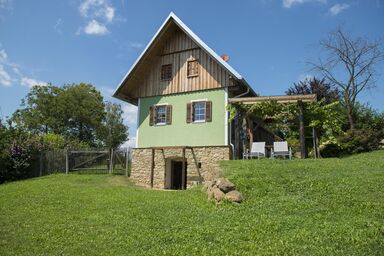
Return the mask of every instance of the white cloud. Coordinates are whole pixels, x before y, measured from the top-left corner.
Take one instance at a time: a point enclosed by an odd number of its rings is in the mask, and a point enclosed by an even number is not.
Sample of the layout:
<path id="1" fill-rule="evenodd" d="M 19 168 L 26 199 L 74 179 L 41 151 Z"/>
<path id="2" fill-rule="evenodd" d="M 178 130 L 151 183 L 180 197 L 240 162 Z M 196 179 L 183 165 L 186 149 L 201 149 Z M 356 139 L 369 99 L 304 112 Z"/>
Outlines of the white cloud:
<path id="1" fill-rule="evenodd" d="M 18 75 L 21 76 L 21 71 L 20 73 L 19 68 L 15 67 L 12 67 L 13 72 Z"/>
<path id="2" fill-rule="evenodd" d="M 111 3 L 107 0 L 82 0 L 82 1 L 79 7 L 79 11 L 81 16 L 88 19 L 88 23 L 84 30 L 81 26 L 75 34 L 80 34 L 83 32 L 90 35 L 104 35 L 108 33 L 107 25 L 117 20 L 119 20 L 116 16 L 115 9 Z"/>
<path id="3" fill-rule="evenodd" d="M 144 47 L 145 46 L 141 43 L 135 42 L 130 42 L 129 46 L 133 48 L 135 48 L 139 49 Z"/>
<path id="4" fill-rule="evenodd" d="M 12 85 L 12 79 L 10 75 L 9 75 L 7 71 L 5 71 L 4 66 L 0 64 L 0 85 L 5 86 L 7 87 Z"/>
<path id="5" fill-rule="evenodd" d="M 0 63 L 5 63 L 7 60 L 7 55 L 4 49 L 3 49 L 1 50 L 0 51 Z"/>
<path id="6" fill-rule="evenodd" d="M 12 0 L 0 0 L 0 9 L 5 9 L 10 8 L 12 4 Z"/>
<path id="7" fill-rule="evenodd" d="M 114 8 L 108 6 L 104 11 L 105 18 L 106 18 L 108 22 L 112 22 L 115 16 L 115 12 Z"/>
<path id="8" fill-rule="evenodd" d="M 115 90 L 112 88 L 106 86 L 102 86 L 100 89 L 101 92 L 104 97 L 112 97 L 113 94 Z"/>
<path id="9" fill-rule="evenodd" d="M 95 20 L 91 20 L 84 29 L 84 33 L 91 35 L 104 35 L 108 33 L 108 31 L 107 27 L 103 24 L 100 23 Z"/>
<path id="10" fill-rule="evenodd" d="M 79 9 L 80 13 L 83 17 L 92 18 L 101 18 L 105 20 L 107 22 L 112 22 L 115 16 L 115 10 L 111 4 L 106 0 L 85 0 L 80 4 Z"/>
<path id="11" fill-rule="evenodd" d="M 131 137 L 133 138 L 129 138 L 129 140 L 124 143 L 121 147 L 124 148 L 135 148 L 136 146 L 136 137 Z"/>
<path id="12" fill-rule="evenodd" d="M 28 86 L 28 87 L 32 87 L 36 85 L 42 86 L 46 86 L 47 84 L 46 82 L 37 80 L 32 78 L 24 77 L 22 77 L 20 81 L 21 85 Z"/>
<path id="13" fill-rule="evenodd" d="M 135 106 L 131 104 L 124 104 L 122 108 L 123 112 L 123 118 L 125 123 L 131 128 L 136 128 L 137 120 L 137 110 L 138 110 L 137 106 Z"/>
<path id="14" fill-rule="evenodd" d="M 18 64 L 12 63 L 12 62 L 8 60 L 8 56 L 5 50 L 4 49 L 0 49 L 0 85 L 8 87 L 11 86 L 16 83 L 20 83 L 22 85 L 26 86 L 31 87 L 34 85 L 47 85 L 47 83 L 42 81 L 31 78 L 24 76 L 22 72 L 21 72 Z"/>
<path id="15" fill-rule="evenodd" d="M 129 129 L 129 134 L 131 135 L 135 135 L 136 133 L 137 120 L 138 110 L 137 106 L 135 106 L 131 104 L 124 104 L 122 108 L 123 112 L 123 120 L 126 125 L 128 125 Z M 136 145 L 136 137 L 132 137 L 126 142 L 121 146 L 123 147 L 135 147 Z"/>
<path id="16" fill-rule="evenodd" d="M 324 4 L 328 1 L 326 0 L 283 0 L 283 6 L 286 8 L 291 8 L 292 6 L 311 2 L 316 2 Z"/>
<path id="17" fill-rule="evenodd" d="M 329 9 L 329 13 L 333 16 L 334 16 L 338 15 L 341 12 L 349 8 L 351 6 L 348 4 L 343 3 L 341 4 L 338 3 L 334 5 Z"/>
<path id="18" fill-rule="evenodd" d="M 0 52 L 0 85 L 5 86 L 7 87 L 12 85 L 12 82 L 13 80 L 9 73 L 5 70 L 5 64 L 6 66 L 8 62 L 8 58 L 7 54 L 4 49 L 1 49 Z M 1 5 L 1 1 L 0 3 Z"/>
<path id="19" fill-rule="evenodd" d="M 62 23 L 62 19 L 60 18 L 58 19 L 57 20 L 53 28 L 54 28 L 54 29 L 57 33 L 62 34 L 62 32 L 60 28 Z"/>

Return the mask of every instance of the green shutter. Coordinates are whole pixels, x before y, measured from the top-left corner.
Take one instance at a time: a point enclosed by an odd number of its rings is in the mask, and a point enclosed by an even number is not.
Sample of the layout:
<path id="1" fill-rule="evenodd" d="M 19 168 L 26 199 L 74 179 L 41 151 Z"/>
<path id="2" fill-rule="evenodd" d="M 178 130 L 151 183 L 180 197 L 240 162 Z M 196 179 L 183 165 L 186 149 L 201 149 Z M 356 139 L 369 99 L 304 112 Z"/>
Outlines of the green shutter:
<path id="1" fill-rule="evenodd" d="M 149 125 L 152 126 L 154 125 L 154 115 L 155 117 L 154 112 L 155 108 L 152 106 L 150 106 L 149 109 Z"/>
<path id="2" fill-rule="evenodd" d="M 193 113 L 192 107 L 192 103 L 187 103 L 186 119 L 186 121 L 187 123 L 191 123 L 192 121 L 192 111 Z"/>
<path id="3" fill-rule="evenodd" d="M 167 105 L 166 108 L 166 124 L 169 125 L 172 123 L 172 105 Z"/>

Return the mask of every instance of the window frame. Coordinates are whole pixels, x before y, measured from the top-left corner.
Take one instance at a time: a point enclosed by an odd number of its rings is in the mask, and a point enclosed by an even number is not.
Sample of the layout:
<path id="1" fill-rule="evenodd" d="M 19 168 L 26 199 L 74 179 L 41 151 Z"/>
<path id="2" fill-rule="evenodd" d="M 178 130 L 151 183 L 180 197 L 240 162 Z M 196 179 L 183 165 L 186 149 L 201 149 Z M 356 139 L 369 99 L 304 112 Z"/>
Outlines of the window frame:
<path id="1" fill-rule="evenodd" d="M 187 78 L 190 78 L 199 76 L 200 70 L 199 66 L 199 62 L 198 59 L 194 59 L 192 60 L 188 60 L 187 63 Z M 190 74 L 189 73 L 190 70 L 189 65 L 192 63 L 196 63 L 196 73 Z"/>
<path id="2" fill-rule="evenodd" d="M 161 65 L 161 69 L 160 73 L 161 71 L 160 77 L 161 81 L 168 81 L 172 80 L 173 71 L 173 67 L 172 63 L 167 64 Z M 168 76 L 169 74 L 169 78 Z"/>
<path id="3" fill-rule="evenodd" d="M 192 109 L 193 113 L 192 118 L 192 123 L 204 123 L 206 122 L 206 118 L 207 102 L 206 100 L 198 100 L 200 101 L 195 101 L 191 102 L 192 104 Z M 197 104 L 204 104 L 204 109 L 203 107 L 204 112 L 203 117 L 205 118 L 197 120 L 196 121 L 196 117 L 195 106 Z M 197 114 L 200 116 L 203 114 Z"/>
<path id="4" fill-rule="evenodd" d="M 160 126 L 167 125 L 167 104 L 160 104 L 162 105 L 157 105 L 153 106 L 155 107 L 154 115 L 155 113 L 155 118 L 154 118 L 155 120 L 154 125 L 156 126 Z M 158 122 L 158 109 L 160 108 L 164 108 L 164 122 Z"/>

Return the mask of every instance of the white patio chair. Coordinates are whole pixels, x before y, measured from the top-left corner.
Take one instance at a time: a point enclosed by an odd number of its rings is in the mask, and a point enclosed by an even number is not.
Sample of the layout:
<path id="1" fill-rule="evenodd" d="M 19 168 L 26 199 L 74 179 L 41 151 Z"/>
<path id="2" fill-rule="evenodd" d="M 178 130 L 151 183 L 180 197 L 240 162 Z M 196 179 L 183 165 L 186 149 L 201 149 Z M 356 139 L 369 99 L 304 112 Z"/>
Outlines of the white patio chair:
<path id="1" fill-rule="evenodd" d="M 243 159 L 247 159 L 251 158 L 256 157 L 259 159 L 266 156 L 265 146 L 265 142 L 253 142 L 251 147 L 251 151 L 249 153 L 248 150 L 243 155 Z"/>
<path id="2" fill-rule="evenodd" d="M 288 145 L 287 141 L 282 141 L 280 142 L 274 142 L 273 144 L 273 148 L 271 151 L 271 158 L 275 158 L 277 156 L 289 156 L 290 161 L 292 158 L 292 151 L 290 146 L 288 149 Z"/>

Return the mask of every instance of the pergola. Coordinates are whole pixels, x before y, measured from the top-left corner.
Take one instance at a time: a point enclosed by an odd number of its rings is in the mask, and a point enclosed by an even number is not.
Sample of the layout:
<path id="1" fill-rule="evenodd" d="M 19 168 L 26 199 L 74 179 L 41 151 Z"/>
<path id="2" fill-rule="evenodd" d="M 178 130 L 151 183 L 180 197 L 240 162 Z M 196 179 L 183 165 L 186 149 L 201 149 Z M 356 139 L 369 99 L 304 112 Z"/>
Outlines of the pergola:
<path id="1" fill-rule="evenodd" d="M 296 103 L 299 108 L 299 125 L 300 147 L 301 157 L 306 158 L 305 136 L 304 117 L 304 103 L 309 102 L 316 102 L 317 98 L 316 94 L 310 94 L 306 95 L 297 95 L 275 96 L 267 96 L 253 97 L 235 98 L 229 99 L 229 103 L 235 103 L 247 105 L 251 105 L 259 103 L 272 101 L 276 102 L 280 104 L 287 104 Z"/>

